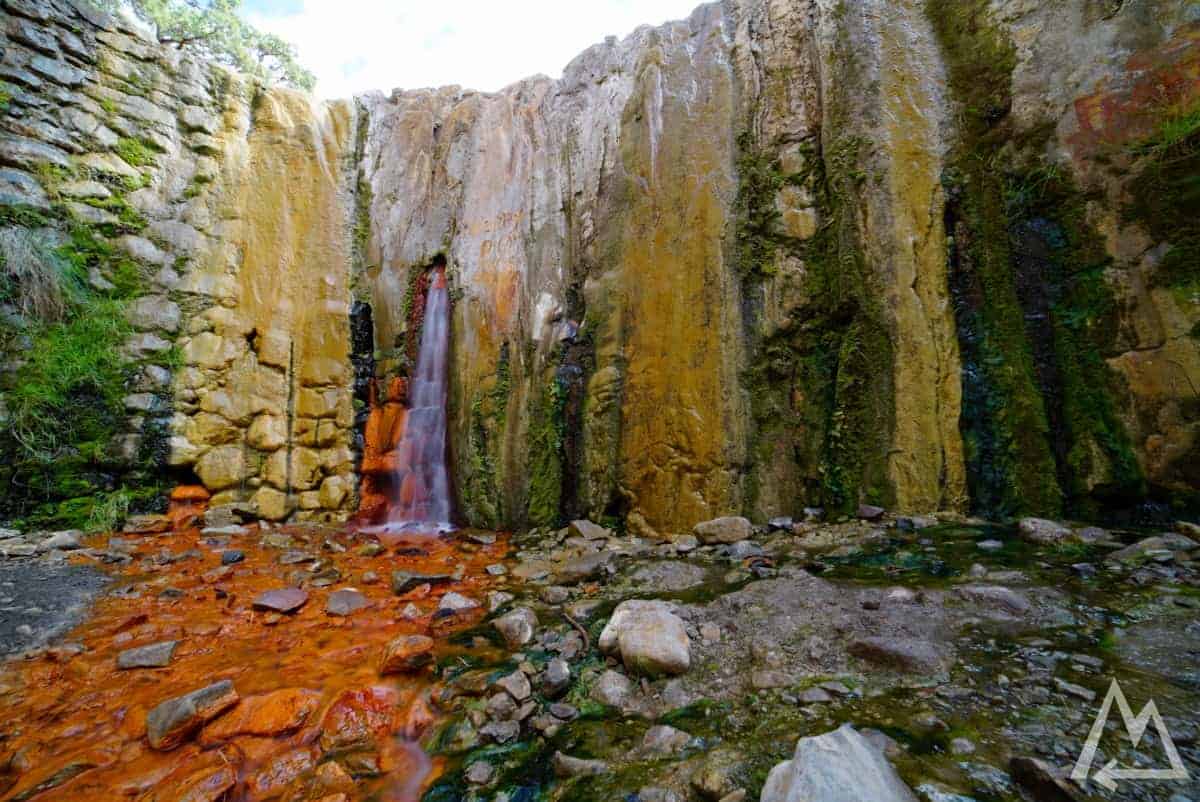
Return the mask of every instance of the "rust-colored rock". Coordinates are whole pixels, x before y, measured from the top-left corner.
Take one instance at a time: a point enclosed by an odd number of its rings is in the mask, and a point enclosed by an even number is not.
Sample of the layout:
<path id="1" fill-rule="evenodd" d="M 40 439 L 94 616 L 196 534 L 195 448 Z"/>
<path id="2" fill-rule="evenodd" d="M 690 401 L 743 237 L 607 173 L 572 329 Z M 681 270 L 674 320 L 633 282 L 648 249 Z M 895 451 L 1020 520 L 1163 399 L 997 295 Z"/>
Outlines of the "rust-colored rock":
<path id="1" fill-rule="evenodd" d="M 147 737 L 152 748 L 164 751 L 174 749 L 205 724 L 236 704 L 240 698 L 229 679 L 163 702 L 149 712 L 146 717 Z"/>
<path id="2" fill-rule="evenodd" d="M 211 746 L 241 735 L 272 737 L 292 732 L 300 728 L 319 707 L 322 694 L 307 689 L 291 688 L 243 699 L 233 710 L 204 728 L 198 740 L 202 745 Z"/>
<path id="3" fill-rule="evenodd" d="M 392 640 L 385 649 L 383 658 L 380 665 L 380 674 L 404 673 L 418 671 L 433 661 L 434 642 L 431 637 L 420 635 L 404 635 Z"/>
<path id="4" fill-rule="evenodd" d="M 320 742 L 322 749 L 326 752 L 362 745 L 394 731 L 401 697 L 393 688 L 375 687 L 343 691 L 327 709 L 322 721 Z"/>

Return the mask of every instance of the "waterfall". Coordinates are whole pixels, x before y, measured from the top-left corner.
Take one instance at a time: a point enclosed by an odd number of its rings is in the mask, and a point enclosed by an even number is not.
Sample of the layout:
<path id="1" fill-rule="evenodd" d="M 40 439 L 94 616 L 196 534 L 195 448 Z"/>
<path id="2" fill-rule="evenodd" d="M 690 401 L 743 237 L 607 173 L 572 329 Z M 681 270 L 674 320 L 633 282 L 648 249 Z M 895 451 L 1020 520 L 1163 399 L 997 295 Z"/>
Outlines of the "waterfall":
<path id="1" fill-rule="evenodd" d="M 416 365 L 409 386 L 409 406 L 396 454 L 394 486 L 387 522 L 382 528 L 390 530 L 408 529 L 446 531 L 452 529 L 449 475 L 446 460 L 449 323 L 449 300 L 444 268 L 439 267 L 434 274 L 427 293 L 424 320 Z"/>

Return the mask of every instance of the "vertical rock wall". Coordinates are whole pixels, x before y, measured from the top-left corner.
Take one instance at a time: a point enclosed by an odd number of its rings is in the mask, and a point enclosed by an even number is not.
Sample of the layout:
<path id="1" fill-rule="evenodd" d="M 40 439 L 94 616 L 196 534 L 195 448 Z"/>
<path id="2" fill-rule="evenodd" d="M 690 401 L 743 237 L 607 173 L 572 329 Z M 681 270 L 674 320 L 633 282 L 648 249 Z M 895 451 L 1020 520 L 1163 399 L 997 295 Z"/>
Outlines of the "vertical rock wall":
<path id="1" fill-rule="evenodd" d="M 66 480 L 47 503 L 144 484 L 150 474 L 205 484 L 219 502 L 255 502 L 265 518 L 343 518 L 356 507 L 354 370 L 371 371 L 388 387 L 411 370 L 428 267 L 445 259 L 452 301 L 451 463 L 461 518 L 480 526 L 551 525 L 569 516 L 616 519 L 645 534 L 669 536 L 715 514 L 787 515 L 813 503 L 844 511 L 864 500 L 913 511 L 953 508 L 1094 514 L 1151 500 L 1185 506 L 1197 499 L 1197 217 L 1186 189 L 1196 133 L 1166 142 L 1161 123 L 1186 120 L 1199 101 L 1200 15 L 1184 0 L 1042 4 L 1021 0 L 742 0 L 702 6 L 687 19 L 595 45 L 570 64 L 559 81 L 536 76 L 492 95 L 450 87 L 318 105 L 290 91 L 260 87 L 63 1 L 4 0 L 0 229 L 75 239 L 69 251 L 91 272 L 96 299 L 122 310 L 112 350 L 127 359 L 104 398 L 95 442 L 59 464 Z M 374 324 L 374 353 L 350 353 L 350 304 Z M 15 402 L 34 382 L 37 364 L 11 358 L 5 380 Z M 5 334 L 8 354 L 50 328 Z"/>

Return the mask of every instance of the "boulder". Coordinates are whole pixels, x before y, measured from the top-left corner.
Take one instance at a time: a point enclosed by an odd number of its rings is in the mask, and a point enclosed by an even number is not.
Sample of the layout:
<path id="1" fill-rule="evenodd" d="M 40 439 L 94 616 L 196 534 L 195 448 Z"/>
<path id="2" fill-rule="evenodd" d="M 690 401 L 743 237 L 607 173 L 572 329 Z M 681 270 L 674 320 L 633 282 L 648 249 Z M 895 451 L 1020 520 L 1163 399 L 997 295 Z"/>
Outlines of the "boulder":
<path id="1" fill-rule="evenodd" d="M 1181 534 L 1168 533 L 1160 535 L 1152 536 L 1107 555 L 1106 562 L 1134 564 L 1144 562 L 1157 554 L 1167 552 L 1171 553 L 1182 552 L 1187 553 L 1197 548 L 1200 544 Z"/>
<path id="2" fill-rule="evenodd" d="M 576 557 L 566 561 L 555 569 L 555 581 L 561 584 L 570 585 L 600 576 L 612 558 L 612 554 L 607 552 L 597 552 Z"/>
<path id="3" fill-rule="evenodd" d="M 1020 616 L 1028 614 L 1032 609 L 1029 601 L 1022 595 L 1006 587 L 983 585 L 965 585 L 957 589 L 958 594 L 963 598 L 980 604 L 989 608 L 998 608 L 1011 615 Z"/>
<path id="4" fill-rule="evenodd" d="M 320 708 L 321 694 L 315 691 L 296 688 L 288 688 L 244 699 L 229 713 L 205 727 L 198 738 L 202 746 L 211 746 L 238 736 L 274 737 L 296 731 Z"/>
<path id="5" fill-rule="evenodd" d="M 800 738 L 792 759 L 776 765 L 769 774 L 761 794 L 761 802 L 864 802 L 916 802 L 917 798 L 880 751 L 848 724 L 823 735 Z"/>
<path id="6" fill-rule="evenodd" d="M 552 760 L 555 776 L 562 778 L 585 776 L 595 776 L 608 773 L 610 769 L 605 761 L 576 758 L 565 754 L 560 751 L 556 751 Z"/>
<path id="7" fill-rule="evenodd" d="M 693 534 L 704 544 L 722 543 L 732 543 L 750 538 L 753 532 L 751 522 L 743 517 L 729 516 L 714 519 L 697 524 L 693 530 Z"/>
<path id="8" fill-rule="evenodd" d="M 618 708 L 624 708 L 633 693 L 633 685 L 629 678 L 618 672 L 611 670 L 606 670 L 592 686 L 590 692 L 590 698 L 601 704 Z"/>
<path id="9" fill-rule="evenodd" d="M 158 534 L 168 532 L 171 527 L 171 521 L 166 515 L 149 514 L 128 516 L 122 531 L 127 533 L 140 534 Z"/>
<path id="10" fill-rule="evenodd" d="M 883 517 L 886 511 L 884 508 L 878 506 L 865 504 L 860 504 L 857 510 L 857 517 L 864 520 L 871 521 L 877 521 Z"/>
<path id="11" fill-rule="evenodd" d="M 161 751 L 173 750 L 204 725 L 238 703 L 239 697 L 231 681 L 224 680 L 163 702 L 151 710 L 146 716 L 147 734 L 151 747 Z"/>
<path id="12" fill-rule="evenodd" d="M 683 622 L 674 613 L 668 603 L 660 601 L 630 600 L 619 604 L 599 637 L 598 648 L 605 654 L 619 654 L 628 670 L 652 676 L 685 673 L 690 666 L 690 642 Z"/>
<path id="13" fill-rule="evenodd" d="M 480 606 L 478 602 L 470 598 L 456 592 L 451 591 L 447 593 L 440 599 L 438 607 L 439 612 L 446 611 L 453 613 L 463 612 L 477 608 Z"/>

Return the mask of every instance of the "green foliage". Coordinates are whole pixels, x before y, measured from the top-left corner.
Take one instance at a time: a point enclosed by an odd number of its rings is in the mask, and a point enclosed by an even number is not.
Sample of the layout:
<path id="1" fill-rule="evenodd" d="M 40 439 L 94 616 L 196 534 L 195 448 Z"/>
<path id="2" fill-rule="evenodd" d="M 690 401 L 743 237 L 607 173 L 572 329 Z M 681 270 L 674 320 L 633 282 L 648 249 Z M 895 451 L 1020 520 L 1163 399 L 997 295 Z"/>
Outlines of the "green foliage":
<path id="1" fill-rule="evenodd" d="M 155 31 L 161 43 L 196 49 L 206 58 L 231 67 L 267 82 L 278 82 L 310 91 L 315 84 L 315 76 L 298 63 L 294 46 L 275 35 L 258 30 L 245 21 L 241 14 L 241 0 L 90 0 L 93 4 L 113 14 L 127 7 Z"/>
<path id="2" fill-rule="evenodd" d="M 0 81 L 0 110 L 5 109 L 11 102 L 13 97 L 12 93 L 13 87 L 5 82 Z"/>

